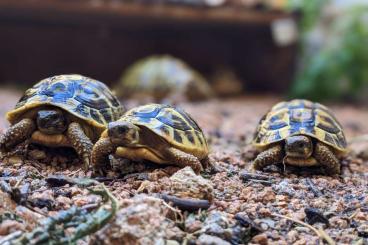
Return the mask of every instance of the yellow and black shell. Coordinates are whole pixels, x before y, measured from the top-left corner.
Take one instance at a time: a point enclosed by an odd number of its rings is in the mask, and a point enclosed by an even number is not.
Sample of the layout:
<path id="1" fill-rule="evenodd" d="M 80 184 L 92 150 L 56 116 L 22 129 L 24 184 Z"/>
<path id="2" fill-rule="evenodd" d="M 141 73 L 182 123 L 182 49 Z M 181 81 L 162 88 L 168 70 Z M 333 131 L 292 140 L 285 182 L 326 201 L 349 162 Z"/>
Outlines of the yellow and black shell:
<path id="1" fill-rule="evenodd" d="M 155 101 L 159 101 L 173 94 L 185 93 L 189 100 L 202 100 L 207 99 L 213 96 L 213 92 L 207 80 L 198 72 L 193 69 L 186 63 L 179 59 L 169 55 L 152 55 L 137 61 L 126 69 L 121 77 L 120 81 L 114 89 L 119 97 L 124 99 L 129 98 L 139 98 L 153 97 Z"/>
<path id="2" fill-rule="evenodd" d="M 339 151 L 346 151 L 347 144 L 342 127 L 335 117 L 327 107 L 321 104 L 305 100 L 296 99 L 288 102 L 281 102 L 272 107 L 272 108 L 261 120 L 256 131 L 253 143 L 256 147 L 264 147 L 270 144 L 282 141 L 288 137 L 294 135 L 307 135 L 328 145 Z"/>
<path id="3" fill-rule="evenodd" d="M 85 121 L 91 125 L 100 128 L 104 128 L 110 122 L 117 120 L 123 113 L 123 108 L 118 100 L 104 83 L 81 75 L 73 74 L 68 75 L 60 75 L 47 78 L 39 82 L 27 90 L 18 102 L 13 110 L 8 112 L 6 116 L 9 122 L 13 124 L 20 120 L 23 114 L 29 110 L 41 106 L 50 105 L 58 107 Z"/>
<path id="4" fill-rule="evenodd" d="M 177 148 L 193 155 L 201 159 L 202 159 L 208 155 L 208 145 L 205 137 L 201 129 L 198 125 L 186 112 L 179 108 L 176 108 L 168 105 L 158 104 L 147 104 L 149 105 L 140 106 L 132 109 L 125 113 L 121 120 L 127 121 L 139 126 L 143 126 L 149 129 L 159 136 L 163 138 L 171 145 Z"/>

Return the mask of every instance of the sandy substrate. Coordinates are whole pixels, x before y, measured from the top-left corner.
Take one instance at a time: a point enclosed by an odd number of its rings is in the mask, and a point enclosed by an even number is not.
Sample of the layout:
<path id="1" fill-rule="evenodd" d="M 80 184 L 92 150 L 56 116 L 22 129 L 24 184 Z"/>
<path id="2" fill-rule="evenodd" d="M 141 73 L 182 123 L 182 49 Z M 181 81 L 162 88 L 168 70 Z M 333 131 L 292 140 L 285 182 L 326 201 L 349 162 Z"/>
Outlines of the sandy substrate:
<path id="1" fill-rule="evenodd" d="M 103 241 L 114 244 L 154 244 L 153 240 L 170 244 L 240 244 L 249 241 L 254 244 L 316 244 L 320 238 L 312 229 L 288 220 L 279 215 L 287 216 L 296 220 L 312 224 L 320 235 L 340 244 L 368 244 L 368 162 L 357 156 L 364 147 L 368 147 L 368 143 L 352 144 L 350 153 L 342 162 L 342 174 L 338 176 L 323 176 L 317 171 L 287 167 L 285 172 L 280 169 L 272 167 L 263 172 L 257 172 L 263 176 L 248 175 L 254 151 L 248 146 L 260 117 L 279 99 L 265 96 L 212 101 L 198 104 L 185 103 L 181 106 L 195 118 L 207 136 L 211 149 L 210 157 L 211 165 L 199 177 L 176 167 L 160 167 L 152 165 L 137 164 L 133 167 L 126 167 L 118 173 L 111 171 L 107 176 L 112 178 L 105 183 L 120 202 L 121 208 L 115 220 L 94 235 L 84 241 L 99 245 Z M 0 166 L 0 177 L 11 186 L 15 186 L 21 177 L 20 186 L 30 185 L 27 206 L 32 208 L 21 213 L 7 194 L 0 192 L 0 212 L 17 213 L 23 221 L 15 221 L 10 225 L 4 221 L 0 225 L 0 238 L 18 230 L 28 231 L 35 227 L 40 217 L 46 217 L 60 210 L 67 209 L 74 205 L 80 206 L 101 202 L 96 196 L 87 194 L 86 190 L 69 184 L 57 189 L 46 185 L 45 178 L 51 174 L 60 174 L 72 177 L 82 177 L 86 175 L 77 161 L 64 156 L 49 156 L 47 152 L 47 161 L 33 161 L 29 155 L 11 162 L 6 158 Z M 348 140 L 368 133 L 368 108 L 358 108 L 347 105 L 330 105 L 343 126 Z M 208 210 L 191 212 L 175 211 L 173 216 L 172 208 L 155 197 L 156 193 L 166 193 L 181 197 L 187 197 L 208 200 L 210 205 Z M 0 111 L 1 115 L 15 104 L 19 97 L 17 93 L 2 91 L 0 95 L 1 100 Z M 4 118 L 0 116 L 0 126 L 3 130 L 6 125 Z"/>

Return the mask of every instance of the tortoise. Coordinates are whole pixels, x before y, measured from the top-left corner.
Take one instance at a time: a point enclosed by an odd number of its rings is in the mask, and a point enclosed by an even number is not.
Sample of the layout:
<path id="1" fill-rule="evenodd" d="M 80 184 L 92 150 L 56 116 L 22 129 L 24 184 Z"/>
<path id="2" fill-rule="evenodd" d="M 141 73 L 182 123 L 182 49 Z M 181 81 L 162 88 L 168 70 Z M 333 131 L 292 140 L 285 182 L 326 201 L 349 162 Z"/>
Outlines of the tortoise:
<path id="1" fill-rule="evenodd" d="M 213 96 L 213 91 L 204 77 L 181 60 L 169 55 L 153 55 L 138 61 L 127 68 L 114 90 L 119 97 L 124 99 L 129 98 L 135 99 L 146 102 L 163 102 L 165 101 L 176 102 L 188 100 L 191 101 L 198 101 L 207 99 Z"/>
<path id="2" fill-rule="evenodd" d="M 89 165 L 93 143 L 97 141 L 101 133 L 105 130 L 108 123 L 117 120 L 123 113 L 123 108 L 120 103 L 105 84 L 101 82 L 81 75 L 72 74 L 70 75 L 61 75 L 50 77 L 40 81 L 32 87 L 28 89 L 20 99 L 13 110 L 9 111 L 6 116 L 11 126 L 0 139 L 0 148 L 3 152 L 8 151 L 14 146 L 28 139 L 33 143 L 44 145 L 50 147 L 73 147 L 82 160 L 86 167 Z"/>
<path id="3" fill-rule="evenodd" d="M 102 133 L 101 137 L 93 147 L 92 156 L 92 164 L 96 169 L 100 169 L 106 162 L 108 155 L 113 153 L 117 156 L 126 159 L 134 161 L 142 161 L 146 160 L 160 164 L 173 164 L 182 167 L 189 166 L 193 168 L 197 173 L 202 170 L 202 164 L 206 164 L 208 160 L 208 147 L 206 139 L 201 129 L 198 125 L 186 112 L 179 108 L 161 104 L 148 104 L 131 109 L 125 113 L 118 121 L 109 123 L 107 129 Z"/>
<path id="4" fill-rule="evenodd" d="M 253 143 L 261 152 L 254 161 L 253 167 L 256 169 L 261 169 L 269 165 L 280 163 L 303 167 L 314 166 L 320 166 L 329 174 L 340 174 L 340 165 L 339 158 L 345 154 L 347 145 L 342 127 L 329 109 L 321 104 L 312 102 L 307 100 L 296 99 L 288 102 L 281 102 L 277 104 L 261 119 L 256 131 Z"/>

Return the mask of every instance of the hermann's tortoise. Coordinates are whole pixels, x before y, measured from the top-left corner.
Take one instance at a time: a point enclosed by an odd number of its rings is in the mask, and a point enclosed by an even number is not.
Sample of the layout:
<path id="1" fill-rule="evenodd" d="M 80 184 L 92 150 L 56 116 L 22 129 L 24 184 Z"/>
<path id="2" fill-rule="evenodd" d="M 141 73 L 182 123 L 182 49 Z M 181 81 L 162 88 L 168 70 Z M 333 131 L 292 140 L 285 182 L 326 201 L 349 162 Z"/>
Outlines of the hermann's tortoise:
<path id="1" fill-rule="evenodd" d="M 329 109 L 323 105 L 306 100 L 293 100 L 288 102 L 282 102 L 275 105 L 261 120 L 256 131 L 253 144 L 262 151 L 257 157 L 254 162 L 254 169 L 261 169 L 266 166 L 277 163 L 282 163 L 297 166 L 322 166 L 329 174 L 336 174 L 340 172 L 340 163 L 338 157 L 346 152 L 347 143 L 341 126 Z"/>
<path id="2" fill-rule="evenodd" d="M 6 116 L 11 126 L 0 139 L 0 146 L 2 151 L 8 151 L 14 146 L 28 139 L 33 143 L 41 144 L 46 146 L 53 147 L 65 146 L 74 148 L 81 158 L 86 166 L 89 165 L 90 154 L 93 146 L 108 123 L 116 120 L 123 114 L 123 109 L 116 97 L 111 92 L 107 86 L 101 82 L 79 75 L 60 75 L 44 79 L 25 92 L 13 110 L 9 111 Z"/>
<path id="3" fill-rule="evenodd" d="M 183 110 L 166 105 L 156 104 L 150 104 L 142 106 L 136 107 L 125 113 L 121 119 L 115 122 L 109 123 L 107 130 L 101 134 L 101 139 L 94 145 L 92 156 L 92 164 L 98 168 L 104 165 L 109 154 L 114 153 L 118 156 L 126 159 L 135 160 L 147 160 L 161 164 L 174 164 L 182 167 L 186 166 L 190 166 L 197 172 L 202 169 L 202 163 L 207 162 L 208 150 L 208 146 L 204 135 L 202 131 L 195 121 Z"/>
<path id="4" fill-rule="evenodd" d="M 138 61 L 127 68 L 120 81 L 114 89 L 119 97 L 123 99 L 131 98 L 146 102 L 161 102 L 166 101 L 175 102 L 187 100 L 194 101 L 204 100 L 213 96 L 213 91 L 204 77 L 181 60 L 168 55 L 153 55 Z"/>

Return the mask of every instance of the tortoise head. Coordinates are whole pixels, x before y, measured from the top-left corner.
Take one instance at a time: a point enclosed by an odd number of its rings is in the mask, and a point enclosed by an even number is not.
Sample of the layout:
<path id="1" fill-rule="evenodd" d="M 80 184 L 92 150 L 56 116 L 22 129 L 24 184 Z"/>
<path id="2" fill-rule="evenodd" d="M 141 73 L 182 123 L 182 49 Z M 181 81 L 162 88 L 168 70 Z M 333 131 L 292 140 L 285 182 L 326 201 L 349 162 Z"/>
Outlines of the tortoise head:
<path id="1" fill-rule="evenodd" d="M 133 123 L 122 121 L 115 121 L 117 122 L 112 122 L 108 124 L 108 135 L 112 143 L 121 146 L 128 146 L 137 144 L 139 141 L 139 127 L 133 124 Z"/>
<path id="2" fill-rule="evenodd" d="M 305 159 L 310 158 L 313 152 L 313 146 L 311 138 L 307 136 L 303 135 L 295 135 L 289 137 L 285 139 L 285 150 L 286 156 Z"/>
<path id="3" fill-rule="evenodd" d="M 66 129 L 67 127 L 67 123 L 66 119 L 62 110 L 54 108 L 56 109 L 53 109 L 39 110 L 37 113 L 37 124 L 38 128 L 42 133 L 49 134 L 59 134 L 63 133 Z"/>

